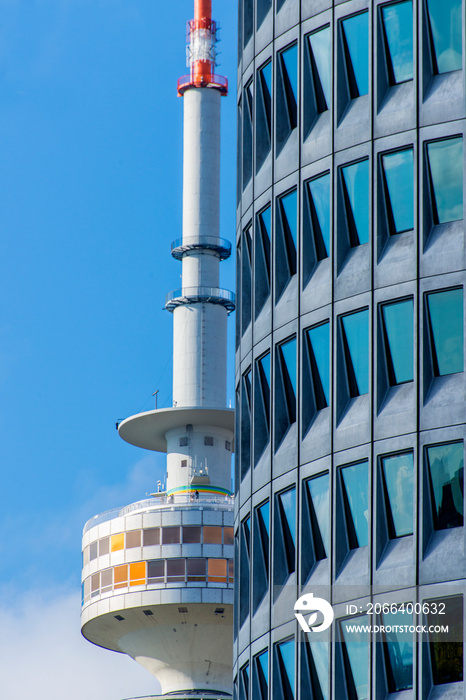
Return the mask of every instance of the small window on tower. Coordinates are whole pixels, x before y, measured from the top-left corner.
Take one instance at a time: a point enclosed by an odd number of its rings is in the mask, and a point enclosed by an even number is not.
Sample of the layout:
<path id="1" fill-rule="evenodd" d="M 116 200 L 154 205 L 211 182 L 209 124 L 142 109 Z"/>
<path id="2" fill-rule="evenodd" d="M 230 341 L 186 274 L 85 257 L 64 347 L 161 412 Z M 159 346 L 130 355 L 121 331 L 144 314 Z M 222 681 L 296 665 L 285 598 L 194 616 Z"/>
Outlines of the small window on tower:
<path id="1" fill-rule="evenodd" d="M 189 438 L 187 437 L 183 437 L 179 438 L 179 445 L 182 446 L 188 446 L 189 444 Z"/>
<path id="2" fill-rule="evenodd" d="M 187 460 L 181 460 L 181 467 L 187 467 Z"/>
<path id="3" fill-rule="evenodd" d="M 205 435 L 204 441 L 204 445 L 209 446 L 213 446 L 214 443 L 213 438 L 214 437 L 206 436 Z"/>

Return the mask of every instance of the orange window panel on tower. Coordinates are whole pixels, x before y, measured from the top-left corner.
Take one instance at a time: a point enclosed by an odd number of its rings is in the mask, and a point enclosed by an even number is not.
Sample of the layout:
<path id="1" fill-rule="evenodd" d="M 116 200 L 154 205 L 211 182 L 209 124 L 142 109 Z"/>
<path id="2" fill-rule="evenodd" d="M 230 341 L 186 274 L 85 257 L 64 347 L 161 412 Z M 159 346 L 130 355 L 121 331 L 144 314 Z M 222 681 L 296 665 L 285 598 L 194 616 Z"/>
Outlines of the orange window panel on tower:
<path id="1" fill-rule="evenodd" d="M 227 573 L 227 559 L 208 559 L 208 582 L 217 582 L 226 583 Z"/>
<path id="2" fill-rule="evenodd" d="M 119 551 L 124 549 L 124 533 L 118 533 L 120 534 L 112 535 L 111 538 L 111 552 Z"/>
<path id="3" fill-rule="evenodd" d="M 203 532 L 204 544 L 222 544 L 222 526 L 203 526 Z"/>
<path id="4" fill-rule="evenodd" d="M 223 531 L 224 535 L 224 544 L 227 545 L 233 545 L 234 541 L 233 527 L 225 527 Z"/>
<path id="5" fill-rule="evenodd" d="M 130 586 L 141 585 L 146 583 L 146 562 L 137 562 L 129 564 L 130 570 Z"/>
<path id="6" fill-rule="evenodd" d="M 125 564 L 120 566 L 114 567 L 114 589 L 122 588 L 127 587 L 128 583 L 128 566 L 129 565 Z"/>

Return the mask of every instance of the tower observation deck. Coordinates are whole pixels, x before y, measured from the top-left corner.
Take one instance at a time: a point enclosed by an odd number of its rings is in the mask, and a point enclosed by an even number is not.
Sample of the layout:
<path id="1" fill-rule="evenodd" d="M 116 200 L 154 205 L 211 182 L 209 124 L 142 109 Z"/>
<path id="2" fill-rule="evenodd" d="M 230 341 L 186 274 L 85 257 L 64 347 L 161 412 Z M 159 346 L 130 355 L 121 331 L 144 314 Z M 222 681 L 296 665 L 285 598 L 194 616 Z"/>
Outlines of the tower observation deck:
<path id="1" fill-rule="evenodd" d="M 128 654 L 155 675 L 162 687 L 162 696 L 177 700 L 223 700 L 231 697 L 233 594 L 233 507 L 231 491 L 231 456 L 233 448 L 234 410 L 226 408 L 226 340 L 228 315 L 234 308 L 234 295 L 219 286 L 219 263 L 231 254 L 230 243 L 219 237 L 220 121 L 220 97 L 227 94 L 228 80 L 214 73 L 217 26 L 211 17 L 211 0 L 195 0 L 195 18 L 188 23 L 188 64 L 191 72 L 178 80 L 178 92 L 184 102 L 183 213 L 182 237 L 172 243 L 172 255 L 182 263 L 182 287 L 167 294 L 165 308 L 173 314 L 173 406 L 134 415 L 119 423 L 119 436 L 137 447 L 167 453 L 167 489 L 153 497 L 94 517 L 86 524 L 83 537 L 83 587 L 82 634 L 92 642 L 103 647 Z"/>

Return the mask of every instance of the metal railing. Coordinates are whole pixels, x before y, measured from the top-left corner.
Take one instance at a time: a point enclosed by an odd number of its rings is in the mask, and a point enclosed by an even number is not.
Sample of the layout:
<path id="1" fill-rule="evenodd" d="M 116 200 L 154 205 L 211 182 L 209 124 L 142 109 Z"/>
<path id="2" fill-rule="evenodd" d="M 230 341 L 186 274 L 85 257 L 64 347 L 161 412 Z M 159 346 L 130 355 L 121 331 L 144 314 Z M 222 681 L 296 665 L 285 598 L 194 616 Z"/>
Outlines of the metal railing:
<path id="1" fill-rule="evenodd" d="M 211 236 L 199 236 L 195 237 L 185 237 L 174 240 L 171 245 L 171 254 L 177 259 L 181 259 L 188 251 L 192 250 L 203 249 L 212 250 L 218 253 L 221 260 L 227 259 L 231 254 L 231 244 L 227 239 Z"/>
<path id="2" fill-rule="evenodd" d="M 176 306 L 186 304 L 200 302 L 209 302 L 224 305 L 229 313 L 235 309 L 235 294 L 229 290 L 213 287 L 184 287 L 172 291 L 167 294 L 165 300 L 165 308 L 172 311 Z"/>
<path id="3" fill-rule="evenodd" d="M 214 496 L 193 501 L 191 496 L 175 496 L 172 501 L 170 496 L 162 495 L 158 497 L 149 498 L 121 507 L 114 508 L 96 515 L 87 521 L 83 529 L 83 534 L 92 528 L 107 521 L 118 517 L 122 517 L 137 512 L 148 512 L 156 510 L 184 510 L 189 508 L 201 510 L 203 509 L 212 510 L 231 510 L 234 504 L 234 496 Z"/>

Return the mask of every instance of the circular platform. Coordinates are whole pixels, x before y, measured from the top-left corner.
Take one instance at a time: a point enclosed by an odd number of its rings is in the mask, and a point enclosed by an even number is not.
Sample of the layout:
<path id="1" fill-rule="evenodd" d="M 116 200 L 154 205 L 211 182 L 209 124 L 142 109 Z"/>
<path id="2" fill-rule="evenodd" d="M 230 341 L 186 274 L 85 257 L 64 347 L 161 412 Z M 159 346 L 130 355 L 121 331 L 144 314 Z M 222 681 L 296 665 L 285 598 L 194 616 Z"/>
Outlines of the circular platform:
<path id="1" fill-rule="evenodd" d="M 234 433 L 234 409 L 185 407 L 158 409 L 130 416 L 119 424 L 118 429 L 119 435 L 127 442 L 136 446 L 154 451 L 167 452 L 166 432 L 173 428 L 180 427 L 187 424 L 223 428 Z"/>
<path id="2" fill-rule="evenodd" d="M 185 692 L 181 694 L 152 695 L 132 698 L 126 700 L 231 700 L 232 695 L 213 691 L 193 691 L 190 693 Z"/>
<path id="3" fill-rule="evenodd" d="M 188 287 L 177 289 L 168 293 L 165 300 L 165 309 L 172 312 L 177 306 L 186 305 L 197 303 L 210 303 L 225 306 L 229 315 L 235 308 L 235 294 L 229 290 L 213 287 Z"/>
<path id="4" fill-rule="evenodd" d="M 222 261 L 231 256 L 231 243 L 226 239 L 210 236 L 199 236 L 197 237 L 185 237 L 177 239 L 171 243 L 171 254 L 175 259 L 180 260 L 187 255 L 204 250 L 209 250 L 214 252 Z"/>

